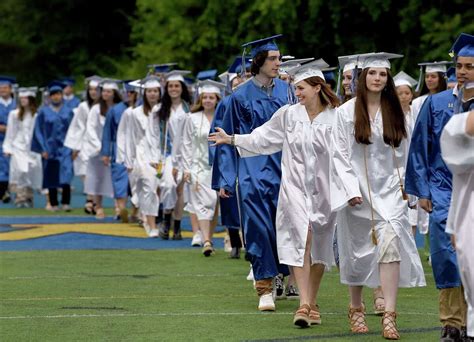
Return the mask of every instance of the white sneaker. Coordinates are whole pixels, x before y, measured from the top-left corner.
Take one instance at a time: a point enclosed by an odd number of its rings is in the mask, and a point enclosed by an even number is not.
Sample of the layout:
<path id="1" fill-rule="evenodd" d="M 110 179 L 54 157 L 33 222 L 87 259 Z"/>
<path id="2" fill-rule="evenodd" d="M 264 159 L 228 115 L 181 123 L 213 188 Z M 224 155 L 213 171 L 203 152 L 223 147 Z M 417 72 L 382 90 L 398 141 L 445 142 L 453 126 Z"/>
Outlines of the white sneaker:
<path id="1" fill-rule="evenodd" d="M 228 234 L 226 234 L 224 240 L 224 251 L 228 253 L 232 251 L 232 247 L 230 242 L 230 238 Z"/>
<path id="2" fill-rule="evenodd" d="M 191 246 L 196 247 L 202 247 L 202 235 L 200 231 L 199 231 L 194 234 L 192 239 Z"/>
<path id="3" fill-rule="evenodd" d="M 148 237 L 149 235 L 150 237 L 151 230 L 149 224 L 145 221 L 143 221 L 143 227 Z"/>
<path id="4" fill-rule="evenodd" d="M 254 281 L 253 269 L 251 265 L 250 270 L 248 276 L 245 278 L 250 281 Z"/>
<path id="5" fill-rule="evenodd" d="M 150 229 L 148 235 L 151 238 L 157 238 L 159 236 L 159 232 L 158 229 Z"/>
<path id="6" fill-rule="evenodd" d="M 273 297 L 272 293 L 268 293 L 261 296 L 260 296 L 258 309 L 261 311 L 275 311 L 275 306 Z"/>

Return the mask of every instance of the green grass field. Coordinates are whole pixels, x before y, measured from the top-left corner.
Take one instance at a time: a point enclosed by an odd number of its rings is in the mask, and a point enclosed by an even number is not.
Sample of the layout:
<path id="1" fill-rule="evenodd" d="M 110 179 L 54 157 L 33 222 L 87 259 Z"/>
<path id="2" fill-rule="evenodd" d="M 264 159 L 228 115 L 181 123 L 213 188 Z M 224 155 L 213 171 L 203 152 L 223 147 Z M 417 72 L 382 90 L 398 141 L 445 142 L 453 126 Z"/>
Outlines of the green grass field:
<path id="1" fill-rule="evenodd" d="M 346 287 L 340 285 L 337 270 L 326 274 L 321 288 L 319 301 L 323 321 L 322 325 L 303 330 L 292 326 L 292 314 L 298 303 L 293 301 L 278 301 L 276 313 L 259 313 L 256 308 L 257 298 L 250 282 L 244 279 L 248 271 L 248 262 L 232 260 L 221 250 L 213 257 L 204 259 L 199 250 L 184 249 L 180 250 L 128 251 L 62 251 L 0 252 L 0 300 L 1 304 L 0 327 L 2 341 L 206 341 L 281 340 L 380 341 L 380 317 L 368 315 L 370 335 L 358 336 L 349 334 L 347 315 L 348 296 Z M 400 290 L 398 323 L 405 341 L 434 341 L 438 338 L 437 294 L 429 268 L 425 267 L 428 284 L 427 288 L 405 289 Z M 366 302 L 371 308 L 372 295 L 366 291 Z"/>

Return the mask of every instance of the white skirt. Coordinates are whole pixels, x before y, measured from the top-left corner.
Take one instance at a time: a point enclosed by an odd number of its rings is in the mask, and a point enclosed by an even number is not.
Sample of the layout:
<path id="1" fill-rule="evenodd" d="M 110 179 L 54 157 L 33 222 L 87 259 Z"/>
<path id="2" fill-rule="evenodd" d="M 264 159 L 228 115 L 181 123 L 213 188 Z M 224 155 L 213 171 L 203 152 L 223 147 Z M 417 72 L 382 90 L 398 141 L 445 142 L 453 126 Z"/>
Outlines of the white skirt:
<path id="1" fill-rule="evenodd" d="M 96 156 L 89 159 L 87 163 L 87 171 L 85 179 L 84 188 L 84 192 L 89 195 L 103 196 L 113 198 L 113 187 L 111 174 L 111 170 L 110 166 L 106 166 L 102 161 L 100 156 Z"/>
<path id="2" fill-rule="evenodd" d="M 212 221 L 214 217 L 217 201 L 217 192 L 208 185 L 199 183 L 196 188 L 196 183 L 192 183 L 194 184 L 190 184 L 189 191 L 189 200 L 187 208 L 189 212 L 196 214 L 198 220 L 207 220 Z"/>
<path id="3" fill-rule="evenodd" d="M 172 159 L 170 155 L 166 159 L 165 165 L 162 176 L 159 182 L 160 190 L 160 195 L 163 206 L 163 210 L 172 210 L 175 208 L 177 200 L 177 191 L 176 193 L 177 184 L 172 175 Z"/>
<path id="4" fill-rule="evenodd" d="M 81 154 L 79 152 L 79 154 L 77 157 L 73 162 L 74 175 L 77 176 L 85 176 L 87 173 L 87 162 L 85 161 L 81 158 Z"/>
<path id="5" fill-rule="evenodd" d="M 136 190 L 138 201 L 138 206 L 142 215 L 151 216 L 158 216 L 159 204 L 160 206 L 159 198 L 157 192 L 158 184 L 158 180 L 156 176 L 156 170 L 150 166 L 146 166 L 139 169 L 137 175 Z"/>

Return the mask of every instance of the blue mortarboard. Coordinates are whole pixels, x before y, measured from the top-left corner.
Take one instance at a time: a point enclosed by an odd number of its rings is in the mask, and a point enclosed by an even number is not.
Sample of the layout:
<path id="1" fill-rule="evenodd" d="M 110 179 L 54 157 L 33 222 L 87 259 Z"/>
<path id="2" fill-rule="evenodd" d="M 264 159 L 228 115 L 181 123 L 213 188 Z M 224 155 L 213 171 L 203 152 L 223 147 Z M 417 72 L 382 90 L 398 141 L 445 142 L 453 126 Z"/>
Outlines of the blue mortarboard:
<path id="1" fill-rule="evenodd" d="M 164 63 L 162 64 L 151 64 L 147 65 L 148 68 L 156 73 L 166 73 L 170 71 L 171 71 L 172 67 L 177 65 L 177 63 Z"/>
<path id="2" fill-rule="evenodd" d="M 229 73 L 241 73 L 242 69 L 242 60 L 241 56 L 237 56 L 234 61 L 231 65 L 228 70 Z M 252 57 L 248 56 L 246 57 L 245 58 L 245 62 L 246 70 L 248 70 L 250 68 L 251 64 L 251 58 Z"/>
<path id="3" fill-rule="evenodd" d="M 244 48 L 244 52 L 246 47 L 251 46 L 251 57 L 254 58 L 259 52 L 266 51 L 276 51 L 280 49 L 278 47 L 274 40 L 278 38 L 282 37 L 282 34 L 278 34 L 273 36 L 246 43 L 241 46 Z"/>
<path id="4" fill-rule="evenodd" d="M 65 86 L 65 84 L 57 80 L 52 80 L 47 86 L 49 94 L 51 94 L 57 92 L 62 92 Z"/>
<path id="5" fill-rule="evenodd" d="M 15 77 L 7 76 L 0 75 L 0 85 L 12 85 L 16 82 L 16 78 Z"/>
<path id="6" fill-rule="evenodd" d="M 195 81 L 193 78 L 189 77 L 182 77 L 184 78 L 184 82 L 188 85 L 194 85 Z"/>
<path id="7" fill-rule="evenodd" d="M 74 86 L 75 84 L 75 80 L 72 78 L 66 77 L 59 80 L 66 86 Z"/>
<path id="8" fill-rule="evenodd" d="M 446 75 L 447 77 L 447 81 L 448 83 L 452 83 L 457 82 L 456 74 L 455 71 L 456 71 L 455 67 L 450 67 L 447 71 Z"/>
<path id="9" fill-rule="evenodd" d="M 136 92 L 137 90 L 136 86 L 130 83 L 134 81 L 135 80 L 124 80 L 123 83 L 123 85 L 125 89 L 125 91 L 130 92 Z"/>
<path id="10" fill-rule="evenodd" d="M 457 56 L 466 57 L 474 57 L 474 36 L 466 33 L 461 33 L 459 37 L 456 40 L 451 49 L 451 57 L 459 57 Z"/>
<path id="11" fill-rule="evenodd" d="M 322 70 L 323 72 L 324 77 L 326 81 L 326 82 L 331 80 L 336 81 L 335 72 L 336 69 L 338 69 L 338 67 L 332 67 L 330 68 L 326 68 Z"/>
<path id="12" fill-rule="evenodd" d="M 217 74 L 217 70 L 215 69 L 212 69 L 208 70 L 201 71 L 197 74 L 196 78 L 201 81 L 211 79 L 215 79 L 215 78 Z"/>

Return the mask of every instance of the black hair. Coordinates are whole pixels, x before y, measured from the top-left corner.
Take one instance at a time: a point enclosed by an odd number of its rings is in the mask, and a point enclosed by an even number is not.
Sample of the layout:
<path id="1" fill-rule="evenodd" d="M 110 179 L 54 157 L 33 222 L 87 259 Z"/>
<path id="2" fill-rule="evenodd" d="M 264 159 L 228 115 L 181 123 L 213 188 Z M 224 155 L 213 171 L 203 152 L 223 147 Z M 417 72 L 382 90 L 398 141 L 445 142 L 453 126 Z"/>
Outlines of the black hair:
<path id="1" fill-rule="evenodd" d="M 268 51 L 262 51 L 258 53 L 257 53 L 255 57 L 252 60 L 250 71 L 253 76 L 257 75 L 260 72 L 260 68 L 264 65 L 265 61 L 268 56 Z"/>
<path id="2" fill-rule="evenodd" d="M 168 120 L 171 112 L 171 108 L 172 102 L 171 98 L 168 93 L 168 88 L 169 82 L 166 82 L 165 89 L 161 103 L 161 106 L 158 112 L 158 117 L 159 115 L 160 120 L 164 121 Z M 182 101 L 183 101 L 189 104 L 191 101 L 190 95 L 186 85 L 183 81 L 178 81 L 181 83 L 182 89 L 181 97 Z"/>

